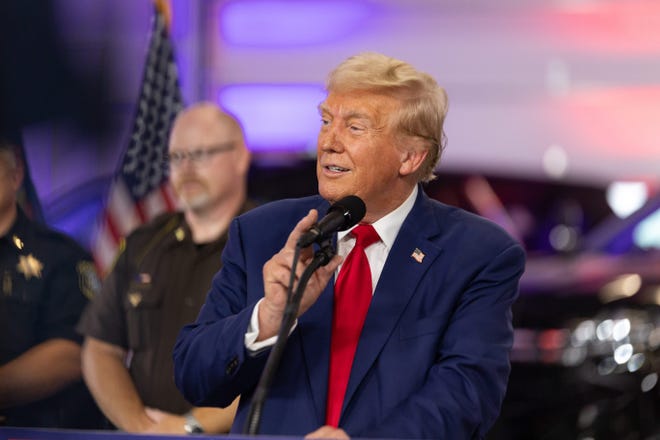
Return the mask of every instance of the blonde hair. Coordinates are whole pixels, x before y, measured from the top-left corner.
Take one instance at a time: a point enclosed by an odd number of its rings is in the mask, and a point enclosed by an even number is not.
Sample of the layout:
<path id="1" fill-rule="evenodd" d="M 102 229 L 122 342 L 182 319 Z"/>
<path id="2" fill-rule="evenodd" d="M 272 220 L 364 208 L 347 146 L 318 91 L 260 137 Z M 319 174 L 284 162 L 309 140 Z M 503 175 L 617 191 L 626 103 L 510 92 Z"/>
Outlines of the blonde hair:
<path id="1" fill-rule="evenodd" d="M 378 53 L 366 52 L 348 58 L 330 73 L 326 83 L 327 92 L 342 93 L 354 91 L 369 91 L 394 97 L 402 103 L 399 110 L 391 116 L 391 122 L 401 140 L 427 150 L 428 154 L 418 173 L 418 181 L 429 181 L 435 178 L 434 171 L 439 161 L 446 142 L 443 127 L 448 108 L 448 98 L 445 90 L 428 74 L 418 71 L 410 64 Z"/>

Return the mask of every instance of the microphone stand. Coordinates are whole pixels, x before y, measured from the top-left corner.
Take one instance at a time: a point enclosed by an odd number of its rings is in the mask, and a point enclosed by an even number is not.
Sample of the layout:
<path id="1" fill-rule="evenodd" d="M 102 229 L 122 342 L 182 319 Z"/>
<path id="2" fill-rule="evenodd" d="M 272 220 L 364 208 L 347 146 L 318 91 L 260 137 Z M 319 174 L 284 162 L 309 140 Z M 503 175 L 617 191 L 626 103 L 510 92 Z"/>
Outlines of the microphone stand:
<path id="1" fill-rule="evenodd" d="M 296 319 L 302 297 L 308 282 L 312 275 L 318 268 L 327 264 L 336 253 L 332 246 L 331 239 L 326 239 L 320 244 L 320 248 L 315 254 L 313 259 L 301 276 L 298 285 L 294 294 L 289 296 L 283 315 L 282 322 L 278 334 L 277 340 L 272 348 L 252 398 L 243 434 L 257 435 L 261 418 L 263 406 L 276 372 L 281 361 L 290 331 Z M 292 270 L 292 276 L 290 282 L 289 290 L 292 290 L 295 277 L 295 270 L 300 249 L 296 249 Z"/>

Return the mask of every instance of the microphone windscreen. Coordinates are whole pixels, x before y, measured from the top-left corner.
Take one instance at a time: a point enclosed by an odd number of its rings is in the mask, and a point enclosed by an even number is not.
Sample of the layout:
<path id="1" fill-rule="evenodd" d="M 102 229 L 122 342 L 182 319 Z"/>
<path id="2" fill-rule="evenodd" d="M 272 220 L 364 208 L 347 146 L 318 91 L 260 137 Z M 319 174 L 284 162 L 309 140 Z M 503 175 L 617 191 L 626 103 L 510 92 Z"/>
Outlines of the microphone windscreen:
<path id="1" fill-rule="evenodd" d="M 366 206 L 360 197 L 354 195 L 350 195 L 341 199 L 335 203 L 328 209 L 328 213 L 335 211 L 341 211 L 344 218 L 344 222 L 338 230 L 341 231 L 348 229 L 357 224 L 366 215 Z"/>

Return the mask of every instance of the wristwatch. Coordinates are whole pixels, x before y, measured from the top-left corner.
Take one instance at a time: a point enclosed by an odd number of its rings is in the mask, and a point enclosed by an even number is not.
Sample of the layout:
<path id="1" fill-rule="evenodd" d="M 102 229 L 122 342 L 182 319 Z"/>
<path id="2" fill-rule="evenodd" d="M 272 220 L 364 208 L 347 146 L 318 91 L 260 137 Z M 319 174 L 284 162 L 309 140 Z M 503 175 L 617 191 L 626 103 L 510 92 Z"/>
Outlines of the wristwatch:
<path id="1" fill-rule="evenodd" d="M 199 421 L 193 416 L 192 412 L 189 412 L 184 415 L 185 420 L 184 425 L 184 429 L 187 434 L 198 434 L 205 433 Z"/>

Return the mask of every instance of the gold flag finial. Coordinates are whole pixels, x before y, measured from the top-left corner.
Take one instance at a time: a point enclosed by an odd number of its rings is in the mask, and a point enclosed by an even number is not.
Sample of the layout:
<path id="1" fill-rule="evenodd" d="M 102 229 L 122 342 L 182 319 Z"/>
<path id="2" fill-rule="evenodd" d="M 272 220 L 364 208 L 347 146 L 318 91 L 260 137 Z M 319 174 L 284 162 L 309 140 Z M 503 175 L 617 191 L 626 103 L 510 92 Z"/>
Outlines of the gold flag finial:
<path id="1" fill-rule="evenodd" d="M 165 21 L 165 26 L 169 34 L 171 27 L 172 17 L 171 6 L 169 0 L 153 0 L 156 8 L 158 12 L 162 15 Z"/>

